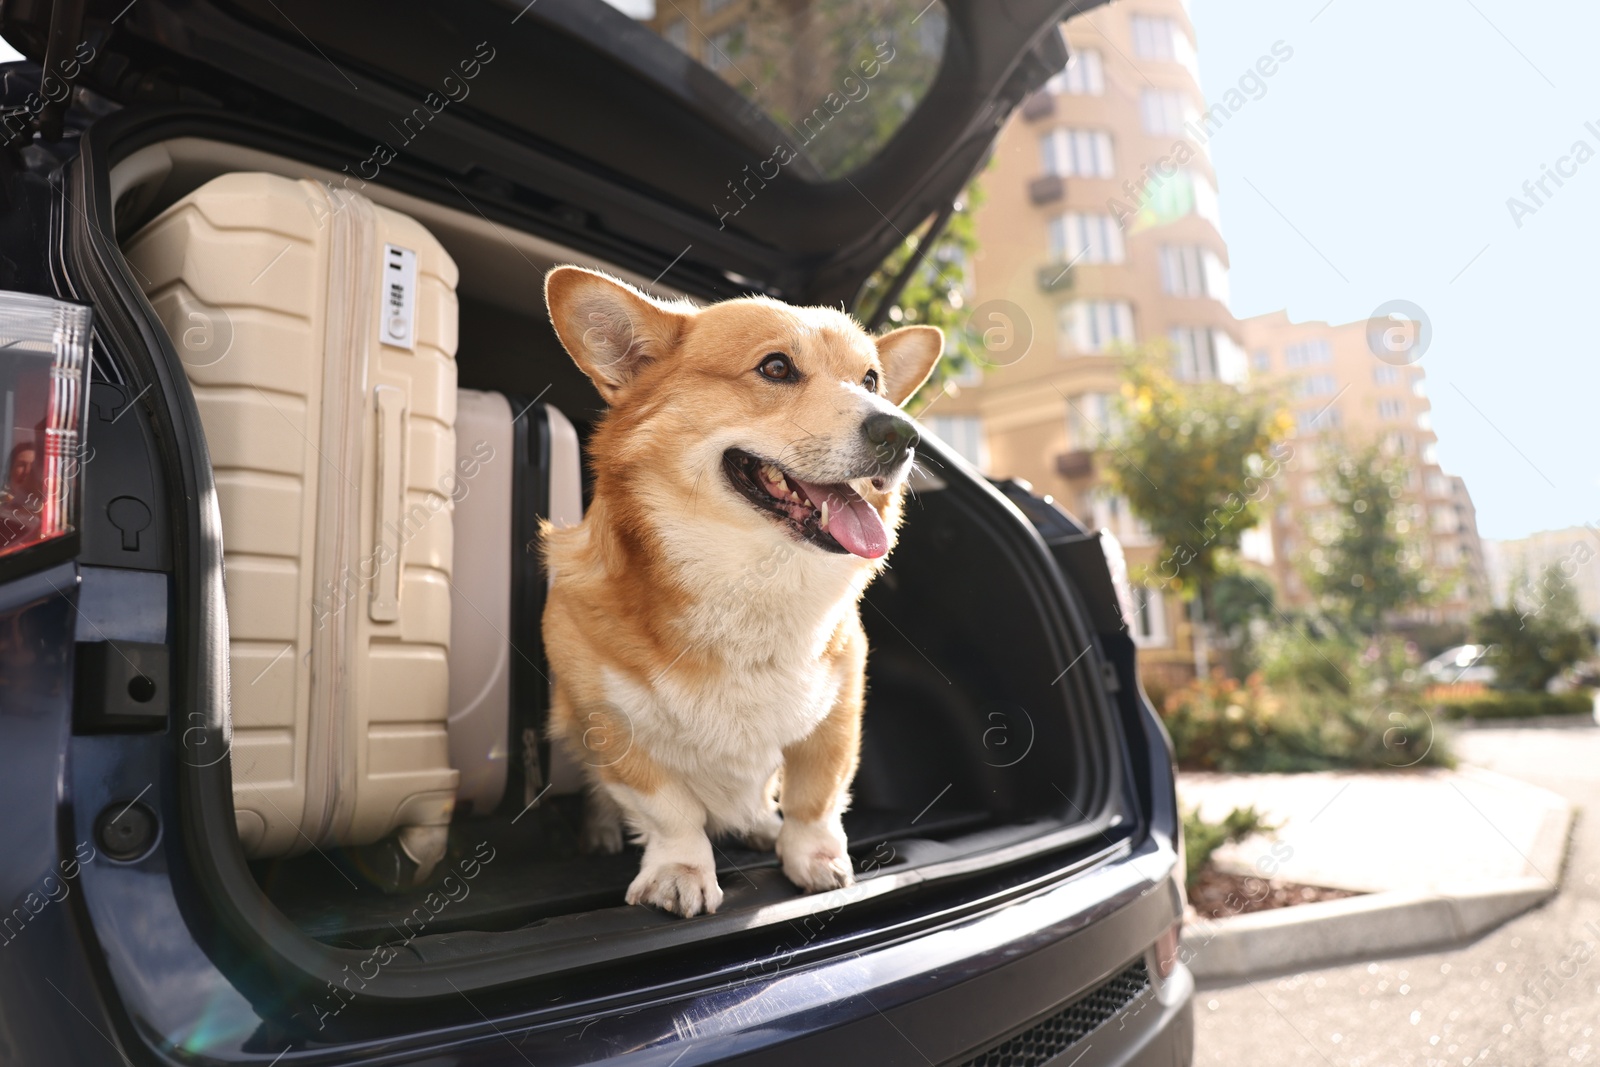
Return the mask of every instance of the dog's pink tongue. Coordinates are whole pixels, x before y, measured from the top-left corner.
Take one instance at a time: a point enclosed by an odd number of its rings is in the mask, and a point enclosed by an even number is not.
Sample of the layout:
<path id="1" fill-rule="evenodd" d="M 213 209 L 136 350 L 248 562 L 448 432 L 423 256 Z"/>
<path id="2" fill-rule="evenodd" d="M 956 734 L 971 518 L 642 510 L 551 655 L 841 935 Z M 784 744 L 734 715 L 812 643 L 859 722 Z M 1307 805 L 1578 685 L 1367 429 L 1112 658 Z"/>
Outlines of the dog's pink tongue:
<path id="1" fill-rule="evenodd" d="M 875 559 L 884 556 L 888 549 L 887 533 L 877 512 L 868 502 L 847 487 L 818 485 L 804 482 L 798 482 L 814 504 L 820 506 L 826 499 L 829 517 L 824 529 L 847 551 L 864 558 Z"/>

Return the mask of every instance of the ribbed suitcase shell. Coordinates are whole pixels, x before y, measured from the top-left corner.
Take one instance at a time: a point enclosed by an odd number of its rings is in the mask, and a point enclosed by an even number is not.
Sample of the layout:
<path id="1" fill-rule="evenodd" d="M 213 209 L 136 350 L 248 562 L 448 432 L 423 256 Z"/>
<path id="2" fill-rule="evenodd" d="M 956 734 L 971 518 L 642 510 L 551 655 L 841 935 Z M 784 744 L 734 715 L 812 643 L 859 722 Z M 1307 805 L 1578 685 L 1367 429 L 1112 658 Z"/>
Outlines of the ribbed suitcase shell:
<path id="1" fill-rule="evenodd" d="M 456 402 L 457 266 L 419 223 L 346 191 L 266 174 L 236 173 L 218 177 L 172 206 L 133 239 L 126 252 L 186 364 L 210 450 L 222 519 L 231 662 L 232 764 L 237 826 L 248 856 L 286 855 L 317 846 L 371 844 L 400 827 L 400 842 L 425 871 L 442 855 L 459 776 L 450 764 L 447 732 Z M 404 346 L 405 249 L 415 254 L 410 347 Z"/>

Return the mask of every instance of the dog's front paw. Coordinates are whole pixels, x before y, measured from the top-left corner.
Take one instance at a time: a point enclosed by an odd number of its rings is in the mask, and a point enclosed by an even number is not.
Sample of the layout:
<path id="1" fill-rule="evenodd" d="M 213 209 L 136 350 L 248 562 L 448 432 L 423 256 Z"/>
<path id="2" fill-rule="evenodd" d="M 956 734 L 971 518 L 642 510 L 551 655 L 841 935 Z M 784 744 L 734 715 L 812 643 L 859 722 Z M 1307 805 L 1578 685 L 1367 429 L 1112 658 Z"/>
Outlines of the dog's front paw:
<path id="1" fill-rule="evenodd" d="M 776 842 L 776 850 L 781 859 L 783 871 L 790 881 L 808 892 L 818 892 L 850 886 L 854 881 L 851 861 L 847 851 L 847 840 L 841 831 L 824 823 L 803 823 L 793 820 L 784 820 Z"/>
<path id="2" fill-rule="evenodd" d="M 650 904 L 686 918 L 695 916 L 701 912 L 715 913 L 723 898 L 714 868 L 684 863 L 660 863 L 643 867 L 627 891 L 626 900 L 628 904 Z"/>

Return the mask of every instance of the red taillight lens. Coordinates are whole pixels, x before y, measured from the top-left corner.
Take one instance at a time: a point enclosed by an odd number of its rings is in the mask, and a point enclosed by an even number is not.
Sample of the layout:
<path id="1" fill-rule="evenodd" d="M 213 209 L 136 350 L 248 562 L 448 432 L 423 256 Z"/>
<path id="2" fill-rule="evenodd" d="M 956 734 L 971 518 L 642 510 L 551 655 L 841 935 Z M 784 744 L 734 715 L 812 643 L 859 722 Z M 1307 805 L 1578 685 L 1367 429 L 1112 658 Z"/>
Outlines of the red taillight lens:
<path id="1" fill-rule="evenodd" d="M 5 467 L 0 472 L 0 557 L 70 532 L 76 524 L 77 479 L 81 463 L 79 437 L 91 335 L 90 308 L 30 294 L 0 291 L 0 439 Z"/>
<path id="2" fill-rule="evenodd" d="M 1159 936 L 1155 946 L 1156 965 L 1158 976 L 1163 979 L 1168 978 L 1178 964 L 1182 922 L 1180 919 Z"/>

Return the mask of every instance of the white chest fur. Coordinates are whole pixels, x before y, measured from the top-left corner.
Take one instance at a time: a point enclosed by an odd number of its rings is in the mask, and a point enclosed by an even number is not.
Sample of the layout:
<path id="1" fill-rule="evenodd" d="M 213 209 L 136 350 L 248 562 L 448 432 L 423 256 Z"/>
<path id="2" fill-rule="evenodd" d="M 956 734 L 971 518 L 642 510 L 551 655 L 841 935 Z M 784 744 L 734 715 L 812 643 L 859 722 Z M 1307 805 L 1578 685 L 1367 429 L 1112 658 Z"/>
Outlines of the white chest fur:
<path id="1" fill-rule="evenodd" d="M 782 749 L 809 735 L 830 711 L 845 680 L 825 653 L 841 622 L 855 609 L 859 592 L 871 575 L 852 558 L 829 554 L 781 535 L 760 542 L 749 551 L 679 559 L 676 565 L 697 597 L 678 623 L 682 665 L 674 661 L 646 684 L 608 671 L 603 682 L 608 701 L 627 719 L 634 743 L 643 745 L 655 761 L 677 774 L 702 800 L 715 822 L 734 828 L 746 820 L 782 758 Z"/>

